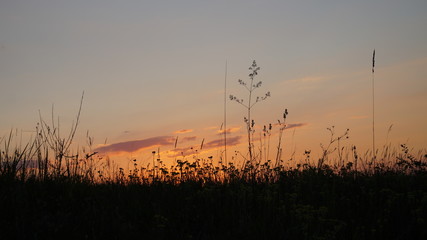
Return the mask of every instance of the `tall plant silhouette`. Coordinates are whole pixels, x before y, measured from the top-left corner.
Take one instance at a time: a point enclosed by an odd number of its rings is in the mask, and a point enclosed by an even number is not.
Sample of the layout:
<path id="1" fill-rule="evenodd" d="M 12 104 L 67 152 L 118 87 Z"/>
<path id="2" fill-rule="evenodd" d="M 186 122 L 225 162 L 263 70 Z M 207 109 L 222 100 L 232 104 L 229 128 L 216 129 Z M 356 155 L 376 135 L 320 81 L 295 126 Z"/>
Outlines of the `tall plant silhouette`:
<path id="1" fill-rule="evenodd" d="M 253 150 L 254 148 L 252 134 L 256 131 L 254 130 L 255 122 L 251 115 L 252 109 L 256 104 L 270 97 L 270 92 L 265 93 L 262 97 L 257 96 L 256 99 L 253 99 L 253 95 L 255 90 L 261 87 L 263 81 L 255 81 L 255 77 L 257 76 L 260 69 L 255 60 L 254 60 L 252 64 L 249 68 L 250 72 L 248 76 L 249 76 L 250 82 L 247 82 L 240 79 L 238 81 L 239 84 L 245 88 L 248 92 L 247 102 L 244 101 L 244 99 L 238 98 L 236 96 L 232 95 L 229 96 L 231 101 L 235 101 L 241 105 L 247 110 L 247 114 L 244 118 L 244 123 L 245 121 L 246 126 L 248 141 L 248 150 L 249 158 L 247 162 L 248 163 L 252 164 L 254 160 L 254 154 Z"/>
<path id="2" fill-rule="evenodd" d="M 376 158 L 375 139 L 375 93 L 374 89 L 375 71 L 375 49 L 373 50 L 372 63 L 372 150 L 373 158 L 374 162 Z"/>

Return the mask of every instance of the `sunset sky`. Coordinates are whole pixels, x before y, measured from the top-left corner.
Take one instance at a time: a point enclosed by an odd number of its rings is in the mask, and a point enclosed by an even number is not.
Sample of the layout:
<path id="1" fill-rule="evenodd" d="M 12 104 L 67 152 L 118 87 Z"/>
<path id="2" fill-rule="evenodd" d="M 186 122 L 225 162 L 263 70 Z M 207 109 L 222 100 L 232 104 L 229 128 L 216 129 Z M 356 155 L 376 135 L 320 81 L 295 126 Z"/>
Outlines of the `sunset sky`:
<path id="1" fill-rule="evenodd" d="M 262 126 L 281 120 L 284 109 L 289 111 L 284 140 L 285 155 L 294 151 L 301 159 L 304 150 L 320 151 L 320 143 L 328 143 L 329 137 L 326 127 L 335 126 L 336 133 L 341 134 L 349 127 L 351 137 L 345 142 L 365 150 L 370 148 L 372 140 L 372 50 L 376 49 L 375 86 L 377 147 L 382 147 L 388 139 L 395 147 L 403 142 L 416 149 L 427 149 L 427 0 L 341 1 L 119 1 L 41 1 L 0 0 L 0 137 L 6 137 L 13 128 L 17 137 L 28 138 L 32 136 L 40 113 L 49 123 L 53 104 L 55 119 L 59 118 L 61 130 L 65 135 L 77 113 L 81 96 L 84 90 L 83 106 L 75 146 L 87 146 L 86 138 L 87 130 L 94 139 L 93 149 L 119 158 L 148 160 L 159 147 L 164 154 L 172 157 L 194 153 L 202 145 L 208 155 L 218 156 L 218 147 L 222 146 L 221 126 L 223 122 L 225 66 L 227 61 L 227 93 L 246 99 L 247 95 L 237 79 L 248 81 L 249 67 L 254 59 L 261 68 L 256 79 L 264 84 L 255 92 L 255 96 L 262 96 L 269 91 L 272 97 L 254 106 L 252 113 L 256 124 L 255 135 L 259 136 Z M 245 151 L 244 108 L 227 98 L 227 123 L 230 151 L 237 149 Z M 277 127 L 273 126 L 272 138 L 277 139 Z"/>

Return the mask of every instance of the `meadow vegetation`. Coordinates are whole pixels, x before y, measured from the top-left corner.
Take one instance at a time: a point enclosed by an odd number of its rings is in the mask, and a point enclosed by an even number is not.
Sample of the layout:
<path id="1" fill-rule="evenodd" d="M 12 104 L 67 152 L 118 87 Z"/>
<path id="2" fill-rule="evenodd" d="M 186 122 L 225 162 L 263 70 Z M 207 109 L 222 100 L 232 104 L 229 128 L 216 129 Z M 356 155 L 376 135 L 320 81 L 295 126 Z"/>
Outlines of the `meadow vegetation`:
<path id="1" fill-rule="evenodd" d="M 254 102 L 249 101 L 248 105 L 231 95 L 230 99 L 244 105 L 248 111 L 245 119 L 248 135 L 248 153 L 237 155 L 231 161 L 221 158 L 195 156 L 191 160 L 178 157 L 172 165 L 165 164 L 156 151 L 152 151 L 153 163 L 148 166 L 141 166 L 137 159 L 133 160 L 133 167 L 128 171 L 118 167 L 108 158 L 104 158 L 91 150 L 92 140 L 88 135 L 88 147 L 73 151 L 71 145 L 79 122 L 80 110 L 68 134 L 64 137 L 60 135 L 57 124 L 46 122 L 41 116 L 34 138 L 24 145 L 16 145 L 11 131 L 10 135 L 0 138 L 0 233 L 7 239 L 60 239 L 64 238 L 83 239 L 123 239 L 129 237 L 153 239 L 233 239 L 237 238 L 258 239 L 427 239 L 427 155 L 425 150 L 416 151 L 403 144 L 396 150 L 387 145 L 382 148 L 360 154 L 355 145 L 350 148 L 342 147 L 342 142 L 348 138 L 349 129 L 337 135 L 334 127 L 328 128 L 331 141 L 321 146 L 322 154 L 319 159 L 312 159 L 310 150 L 306 150 L 302 158 L 282 159 L 281 139 L 286 127 L 287 109 L 283 114 L 283 119 L 275 125 L 263 127 L 264 144 L 256 148 L 253 138 L 255 124 L 251 112 Z M 266 153 L 271 131 L 277 131 L 279 139 L 275 157 L 271 160 Z M 262 84 L 252 82 L 259 69 L 255 62 L 251 66 L 250 87 L 240 79 L 239 83 L 247 88 L 251 97 L 253 90 Z M 269 91 L 264 97 L 255 99 L 255 103 L 270 97 Z"/>

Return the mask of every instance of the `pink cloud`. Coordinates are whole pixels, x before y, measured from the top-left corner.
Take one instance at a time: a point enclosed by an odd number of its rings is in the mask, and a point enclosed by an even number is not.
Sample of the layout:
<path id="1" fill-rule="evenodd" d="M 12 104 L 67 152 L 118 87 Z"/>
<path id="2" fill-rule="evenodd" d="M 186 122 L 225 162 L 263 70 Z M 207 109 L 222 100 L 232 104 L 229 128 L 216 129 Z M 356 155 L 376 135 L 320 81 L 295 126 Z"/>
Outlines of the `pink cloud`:
<path id="1" fill-rule="evenodd" d="M 181 140 L 185 142 L 189 141 L 193 141 L 197 139 L 197 137 L 195 136 L 188 136 L 190 137 L 185 137 Z"/>
<path id="2" fill-rule="evenodd" d="M 303 127 L 309 124 L 307 123 L 288 123 L 290 124 L 286 124 L 286 129 L 298 128 Z M 280 125 L 279 123 L 275 123 L 274 126 L 279 127 Z"/>
<path id="3" fill-rule="evenodd" d="M 196 146 L 188 147 L 174 149 L 174 150 L 170 151 L 171 154 L 168 156 L 171 157 L 186 156 L 194 154 L 198 152 L 200 153 L 201 148 L 200 144 Z M 221 138 L 219 139 L 213 140 L 203 144 L 203 146 L 202 150 L 204 151 L 213 149 L 218 148 L 224 146 L 224 140 L 225 139 Z M 227 146 L 234 146 L 240 144 L 240 139 L 241 141 L 242 136 L 237 136 L 233 137 L 227 138 Z"/>
<path id="4" fill-rule="evenodd" d="M 171 157 L 186 156 L 194 154 L 198 152 L 199 151 L 198 147 L 186 147 L 182 148 L 177 148 L 169 152 L 172 153 L 167 156 Z"/>
<path id="5" fill-rule="evenodd" d="M 203 145 L 203 149 L 210 149 L 214 148 L 221 147 L 224 145 L 224 140 L 225 139 L 221 138 L 219 139 L 218 139 L 208 142 Z M 234 146 L 239 144 L 242 137 L 243 136 L 237 136 L 233 137 L 227 138 L 227 146 Z"/>
<path id="6" fill-rule="evenodd" d="M 155 146 L 161 146 L 170 145 L 174 144 L 176 138 L 171 136 L 161 136 L 157 137 L 149 138 L 141 140 L 136 140 L 121 142 L 103 146 L 101 146 L 95 149 L 95 151 L 102 153 L 125 152 L 135 152 L 135 151 Z"/>
<path id="7" fill-rule="evenodd" d="M 286 129 L 289 129 L 302 127 L 308 125 L 308 123 L 289 123 L 291 124 L 287 124 Z"/>
<path id="8" fill-rule="evenodd" d="M 229 133 L 231 133 L 236 132 L 240 130 L 240 127 L 231 127 L 233 128 L 229 128 L 225 130 L 221 130 L 217 130 L 218 135 L 223 135 L 224 133 L 224 131 L 228 134 Z"/>
<path id="9" fill-rule="evenodd" d="M 176 134 L 181 134 L 186 133 L 193 132 L 193 129 L 182 129 L 184 130 L 179 130 L 172 133 Z"/>

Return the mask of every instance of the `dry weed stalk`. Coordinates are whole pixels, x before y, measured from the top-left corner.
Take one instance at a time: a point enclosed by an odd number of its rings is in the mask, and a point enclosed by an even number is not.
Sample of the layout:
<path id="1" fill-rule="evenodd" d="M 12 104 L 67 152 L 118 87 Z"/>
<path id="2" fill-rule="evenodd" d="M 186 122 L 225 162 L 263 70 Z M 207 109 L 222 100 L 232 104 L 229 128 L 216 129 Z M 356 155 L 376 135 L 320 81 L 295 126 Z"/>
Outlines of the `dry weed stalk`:
<path id="1" fill-rule="evenodd" d="M 254 155 L 253 135 L 255 131 L 254 128 L 255 122 L 252 117 L 251 114 L 252 109 L 257 103 L 262 101 L 270 97 L 270 92 L 265 93 L 265 95 L 261 97 L 257 96 L 254 102 L 253 99 L 253 93 L 256 89 L 261 87 L 263 81 L 254 82 L 260 68 L 256 63 L 255 59 L 252 64 L 249 68 L 250 72 L 249 76 L 250 82 L 249 84 L 241 79 L 238 80 L 239 84 L 243 86 L 248 92 L 247 104 L 243 99 L 240 99 L 233 95 L 229 96 L 231 100 L 236 102 L 243 106 L 247 111 L 247 116 L 243 118 L 246 125 L 247 134 L 248 140 L 248 148 L 249 160 L 248 158 L 245 165 L 249 164 L 253 165 L 255 160 Z"/>

